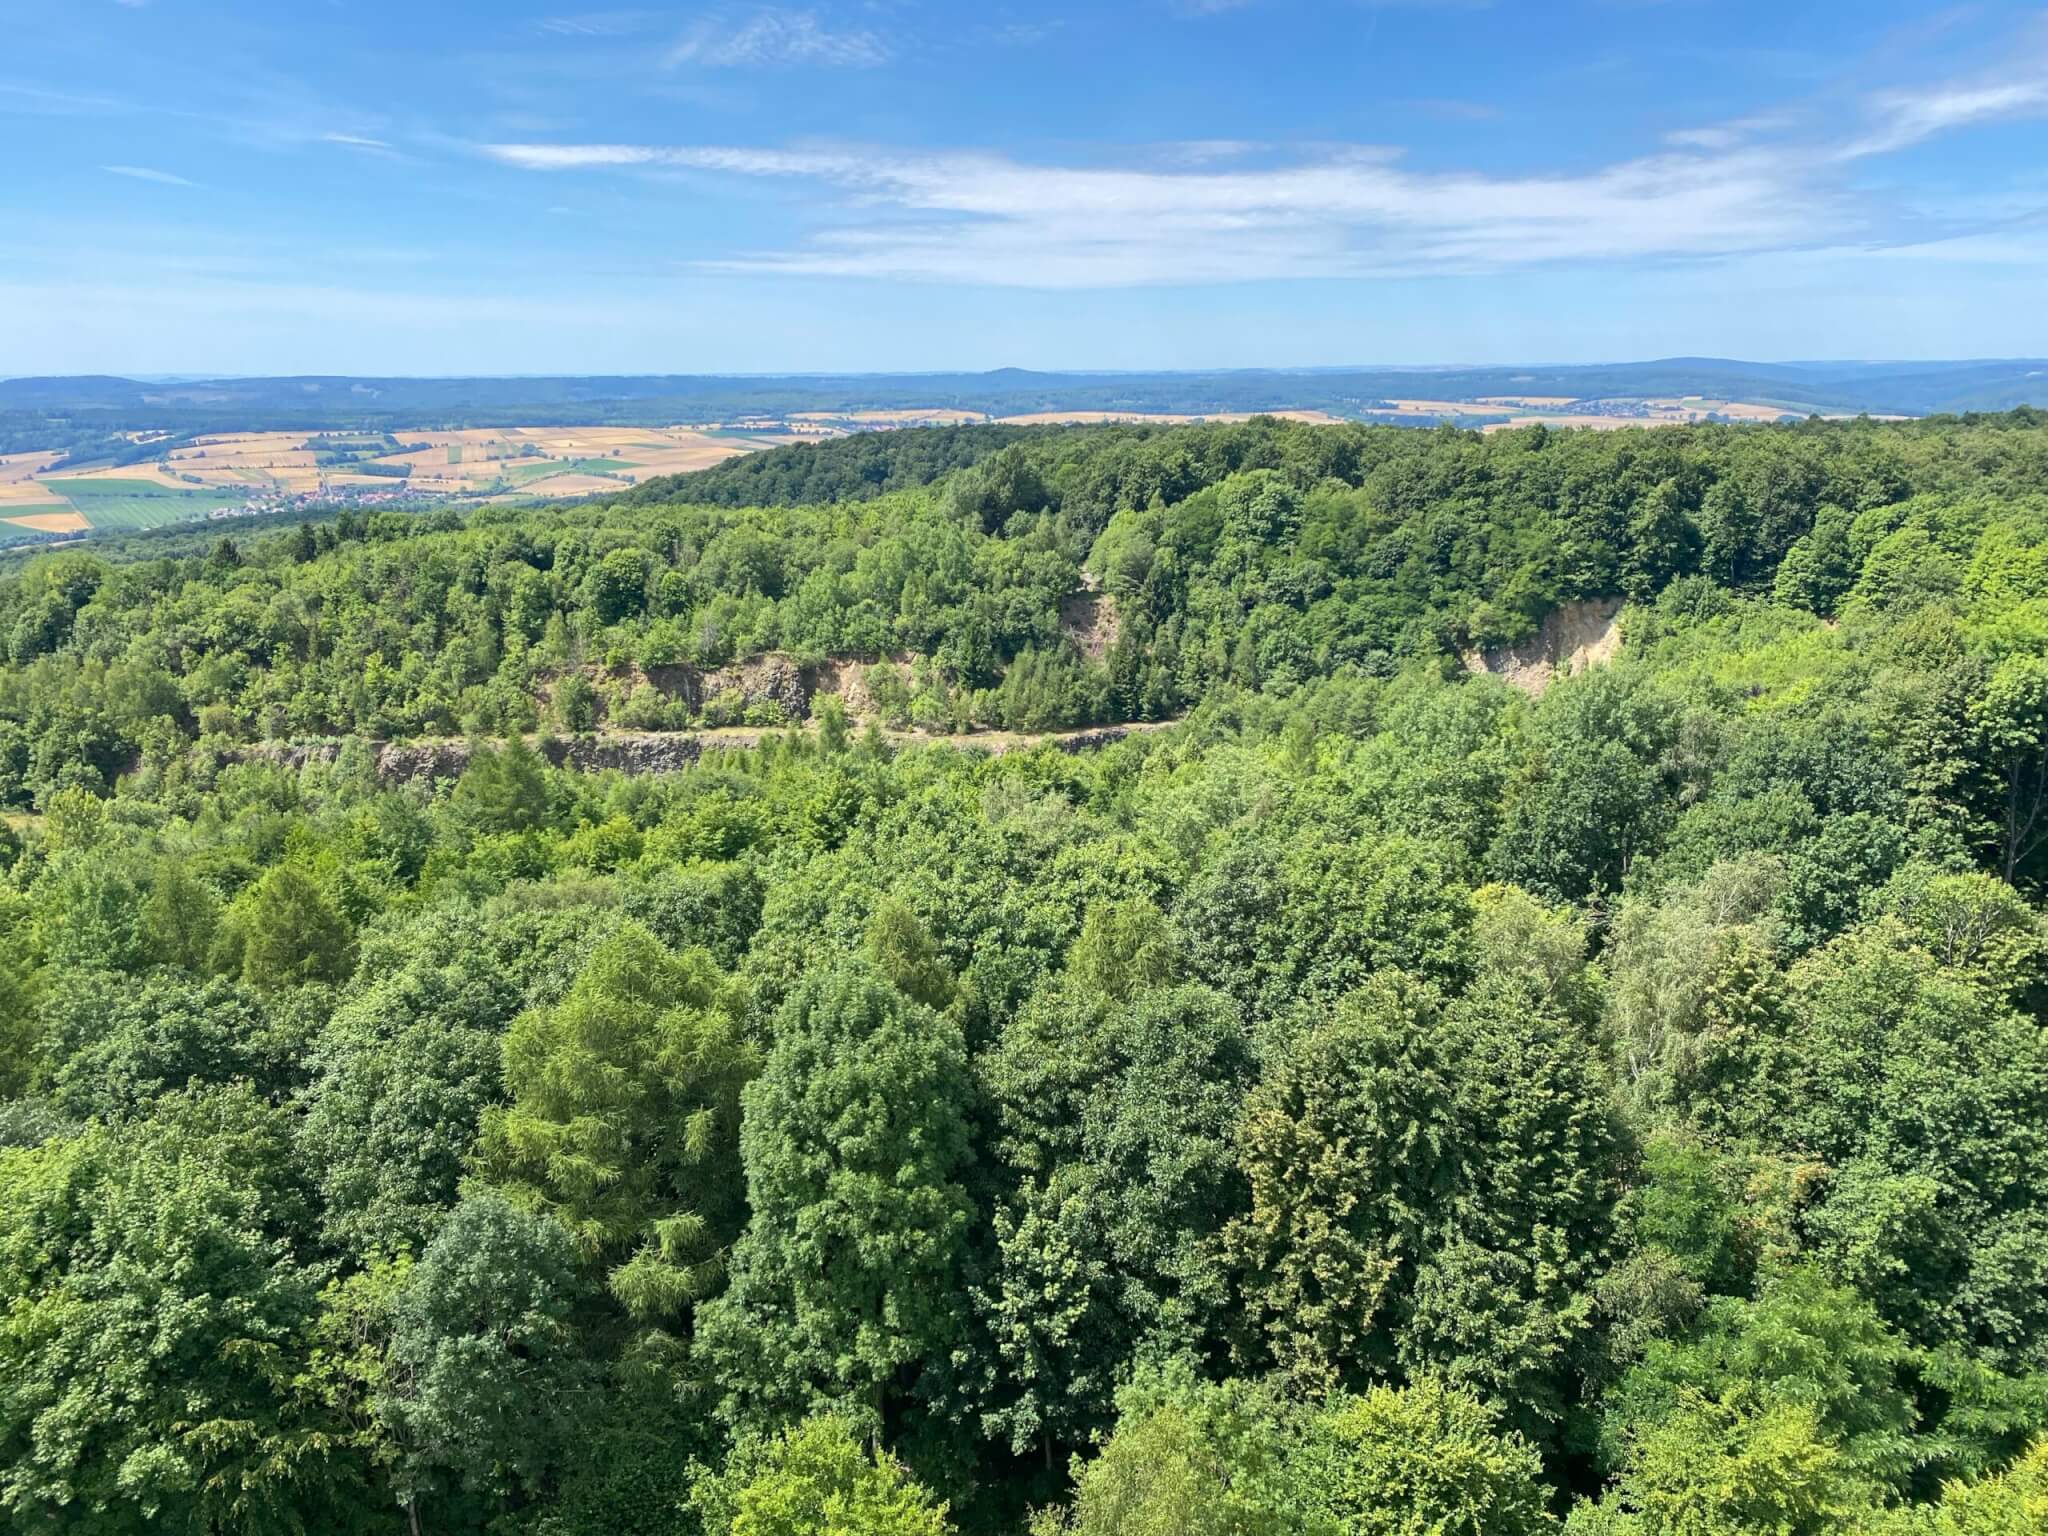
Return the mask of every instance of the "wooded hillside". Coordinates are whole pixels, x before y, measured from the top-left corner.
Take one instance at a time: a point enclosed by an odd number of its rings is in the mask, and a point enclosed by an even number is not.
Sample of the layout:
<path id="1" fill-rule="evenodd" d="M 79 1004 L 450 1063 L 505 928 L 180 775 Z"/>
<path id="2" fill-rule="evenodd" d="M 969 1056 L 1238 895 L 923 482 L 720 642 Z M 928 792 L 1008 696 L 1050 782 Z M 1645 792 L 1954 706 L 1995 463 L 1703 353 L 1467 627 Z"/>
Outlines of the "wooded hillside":
<path id="1" fill-rule="evenodd" d="M 0 1408 L 0 1511 L 21 1532 L 1017 1533 L 1571 1536 L 2019 1536 L 2048 1519 L 2048 417 L 1495 435 L 1282 424 L 888 437 L 755 459 L 623 504 L 338 519 L 166 559 L 45 553 L 0 582 Z M 1465 664 L 1580 599 L 1622 599 L 1614 658 L 1532 694 Z M 761 742 L 655 775 L 554 768 L 537 736 L 745 725 Z M 1178 721 L 1086 752 L 976 750 L 975 731 Z M 377 742 L 468 737 L 458 774 L 381 775 Z"/>

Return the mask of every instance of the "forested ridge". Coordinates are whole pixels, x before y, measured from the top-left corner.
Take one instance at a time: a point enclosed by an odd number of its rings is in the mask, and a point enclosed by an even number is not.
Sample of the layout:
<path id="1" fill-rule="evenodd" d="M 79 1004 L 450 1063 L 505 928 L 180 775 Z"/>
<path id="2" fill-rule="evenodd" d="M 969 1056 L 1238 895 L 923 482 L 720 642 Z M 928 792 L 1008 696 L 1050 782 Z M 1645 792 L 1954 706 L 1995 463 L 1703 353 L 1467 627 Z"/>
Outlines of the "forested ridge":
<path id="1" fill-rule="evenodd" d="M 980 446 L 908 432 L 614 505 L 341 518 L 160 559 L 46 552 L 0 577 L 0 932 L 0 1524 L 28 1533 L 360 1531 L 711 1536 L 1252 1536 L 2021 1536 L 2048 1521 L 2048 420 L 2028 412 L 1918 423 L 1480 434 L 1281 424 L 1016 433 Z M 1467 668 L 1459 653 L 1527 639 L 1560 603 L 1621 597 L 1619 655 L 1533 694 Z M 555 769 L 528 736 L 745 722 L 762 743 L 646 777 Z M 1091 754 L 979 752 L 969 731 L 1172 720 Z M 398 783 L 377 774 L 377 741 L 469 736 L 460 776 Z M 298 767 L 256 744 L 330 737 Z"/>
<path id="2" fill-rule="evenodd" d="M 1106 411 L 1203 415 L 1320 408 L 1347 416 L 1385 407 L 1392 398 L 1469 402 L 1474 415 L 1495 414 L 1502 400 L 1531 396 L 1581 400 L 1663 398 L 1772 402 L 1802 413 L 1925 414 L 2000 409 L 2037 400 L 2043 360 L 2021 358 L 1935 361 L 1762 363 L 1696 356 L 1628 363 L 1448 368 L 1345 368 L 1073 373 L 1001 368 L 985 372 L 807 375 L 420 377 L 301 376 L 139 380 L 112 376 L 0 378 L 0 444 L 14 432 L 225 432 L 620 423 L 645 425 L 881 410 L 964 410 L 998 417 L 1050 411 Z M 57 446 L 31 439 L 25 450 Z"/>

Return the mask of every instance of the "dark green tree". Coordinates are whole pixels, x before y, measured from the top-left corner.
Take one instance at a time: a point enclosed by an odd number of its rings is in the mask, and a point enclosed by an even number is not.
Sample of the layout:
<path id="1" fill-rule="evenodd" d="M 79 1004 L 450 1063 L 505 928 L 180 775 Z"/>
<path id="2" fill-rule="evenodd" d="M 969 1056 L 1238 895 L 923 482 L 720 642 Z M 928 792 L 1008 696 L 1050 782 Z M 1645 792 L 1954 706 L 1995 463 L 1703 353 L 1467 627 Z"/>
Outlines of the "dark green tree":
<path id="1" fill-rule="evenodd" d="M 847 967 L 806 977 L 778 1014 L 765 1070 L 745 1091 L 741 1143 L 752 1222 L 733 1250 L 728 1291 L 698 1310 L 699 1345 L 728 1395 L 728 1414 L 741 1423 L 769 1423 L 817 1404 L 847 1403 L 873 1428 L 894 1427 L 905 1413 L 951 1394 L 967 1320 L 962 1302 L 972 1209 L 964 1183 L 972 1157 L 967 1111 L 971 1085 L 957 1027 L 908 1000 L 868 969 Z"/>

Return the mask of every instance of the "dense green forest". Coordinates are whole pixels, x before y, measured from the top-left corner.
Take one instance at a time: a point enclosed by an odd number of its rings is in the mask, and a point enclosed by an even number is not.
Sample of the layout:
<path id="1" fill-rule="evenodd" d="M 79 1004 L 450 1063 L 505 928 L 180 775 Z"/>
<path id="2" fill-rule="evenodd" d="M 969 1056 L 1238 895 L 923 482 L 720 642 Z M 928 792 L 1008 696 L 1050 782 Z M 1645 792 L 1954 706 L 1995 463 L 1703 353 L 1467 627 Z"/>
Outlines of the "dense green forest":
<path id="1" fill-rule="evenodd" d="M 1888 609 L 1964 582 L 1980 539 L 2016 538 L 2048 477 L 2048 432 L 2035 412 L 1958 423 L 1561 434 L 1538 428 L 1489 435 L 1279 424 L 1036 432 L 1013 441 L 1003 428 L 894 433 L 790 450 L 631 492 L 622 504 L 344 517 L 208 553 L 109 562 L 83 550 L 45 555 L 0 584 L 0 802 L 26 806 L 66 785 L 101 793 L 131 764 L 172 770 L 195 742 L 217 760 L 237 744 L 300 738 L 395 738 L 780 723 L 795 709 L 730 670 L 773 653 L 799 666 L 843 658 L 889 727 L 1047 729 L 1176 717 L 1223 686 L 1282 697 L 1318 679 L 1382 678 L 1454 651 L 1524 640 L 1562 600 L 1767 591 L 1831 618 L 1859 579 L 1902 586 Z M 764 505 L 724 506 L 735 487 L 757 489 Z"/>
<path id="2" fill-rule="evenodd" d="M 0 1150 L 0 1524 L 23 1533 L 523 1532 L 539 1536 L 2037 1536 L 2048 1506 L 2048 417 L 1557 434 L 1244 426 L 880 437 L 600 505 L 340 518 L 174 553 L 46 552 L 0 576 Z M 1625 598 L 1615 658 L 1538 690 L 1467 669 L 1460 652 L 1528 640 L 1560 603 Z M 556 740 L 747 723 L 683 770 L 639 776 L 551 767 Z M 977 749 L 981 726 L 1033 732 L 1108 721 L 1178 722 L 1087 752 Z M 381 773 L 383 740 L 468 737 L 458 774 Z"/>

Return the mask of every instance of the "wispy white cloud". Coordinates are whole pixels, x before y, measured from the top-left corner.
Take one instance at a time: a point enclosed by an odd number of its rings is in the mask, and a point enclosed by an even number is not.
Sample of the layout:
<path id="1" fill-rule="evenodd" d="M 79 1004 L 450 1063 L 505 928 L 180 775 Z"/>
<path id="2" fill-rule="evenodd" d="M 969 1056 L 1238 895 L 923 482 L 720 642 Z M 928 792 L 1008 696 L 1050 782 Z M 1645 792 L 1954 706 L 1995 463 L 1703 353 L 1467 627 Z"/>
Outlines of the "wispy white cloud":
<path id="1" fill-rule="evenodd" d="M 645 30 L 654 20 L 648 12 L 622 10 L 605 12 L 562 15 L 545 18 L 536 24 L 543 33 L 569 37 L 604 38 L 627 36 Z"/>
<path id="2" fill-rule="evenodd" d="M 2041 66 L 2032 75 L 1943 84 L 1920 90 L 1884 92 L 1871 101 L 1873 125 L 1867 133 L 1844 147 L 1842 152 L 1848 159 L 1900 150 L 1949 130 L 1992 120 L 2048 116 L 2048 66 Z"/>
<path id="3" fill-rule="evenodd" d="M 895 216 L 829 230 L 803 249 L 738 256 L 720 264 L 751 270 L 1077 287 L 1505 269 L 1545 262 L 1717 254 L 1797 243 L 1812 236 L 1817 202 L 1782 158 L 1759 154 L 1651 156 L 1580 176 L 1495 177 L 1408 171 L 1382 150 L 1328 150 L 1255 166 L 1169 170 L 1028 165 L 993 155 L 610 145 L 496 145 L 486 152 L 503 163 L 534 170 L 657 167 L 822 182 Z"/>
<path id="4" fill-rule="evenodd" d="M 1665 135 L 1665 143 L 1676 148 L 1709 151 L 1724 151 L 1762 138 L 1787 132 L 1796 126 L 1796 119 L 1789 113 L 1764 113 L 1720 123 L 1677 130 Z"/>
<path id="5" fill-rule="evenodd" d="M 376 153 L 390 153 L 394 148 L 386 141 L 361 135 L 339 132 L 328 132 L 321 135 L 321 140 L 326 143 Z"/>
<path id="6" fill-rule="evenodd" d="M 836 29 L 821 20 L 817 11 L 768 7 L 742 17 L 716 15 L 700 19 L 669 51 L 666 62 L 672 66 L 695 64 L 723 67 L 794 65 L 869 68 L 887 63 L 894 51 L 876 32 L 860 29 Z"/>
<path id="7" fill-rule="evenodd" d="M 197 184 L 181 176 L 148 167 L 115 164 L 100 167 L 104 172 L 132 179 L 176 187 L 191 188 Z"/>
<path id="8" fill-rule="evenodd" d="M 27 112 L 46 115 L 108 115 L 133 111 L 132 105 L 118 98 L 64 91 L 12 81 L 0 81 L 0 110 Z"/>
<path id="9" fill-rule="evenodd" d="M 1410 109 L 1436 119 L 1455 122 L 1481 122 L 1495 120 L 1501 116 L 1501 109 L 1491 104 L 1454 98 L 1419 98 L 1400 103 Z"/>
<path id="10" fill-rule="evenodd" d="M 794 248 L 728 254 L 707 264 L 725 270 L 1065 288 L 1501 272 L 1540 265 L 1722 258 L 1760 252 L 1927 242 L 1970 233 L 1969 220 L 1941 219 L 1853 184 L 1847 165 L 1980 121 L 2048 110 L 2048 76 L 1932 86 L 1869 97 L 1853 125 L 1821 138 L 1795 114 L 1766 114 L 1669 136 L 1661 148 L 1583 171 L 1510 175 L 1414 170 L 1393 150 L 1359 146 L 1284 149 L 1232 142 L 1169 146 L 1117 165 L 1031 164 L 998 154 L 815 147 L 493 144 L 483 151 L 501 163 L 533 171 L 677 170 L 800 183 L 836 196 L 806 198 L 828 216 L 821 232 Z"/>
<path id="11" fill-rule="evenodd" d="M 1580 176 L 1499 177 L 1411 172 L 1381 150 L 1328 150 L 1257 166 L 1165 170 L 1028 165 L 996 155 L 602 145 L 496 145 L 486 151 L 503 163 L 535 170 L 659 167 L 822 182 L 895 216 L 831 229 L 803 249 L 739 256 L 719 264 L 748 270 L 972 281 L 1042 287 L 1077 287 L 1500 269 L 1544 262 L 1719 254 L 1798 242 L 1811 236 L 1816 201 L 1779 157 L 1757 154 L 1652 156 Z"/>

